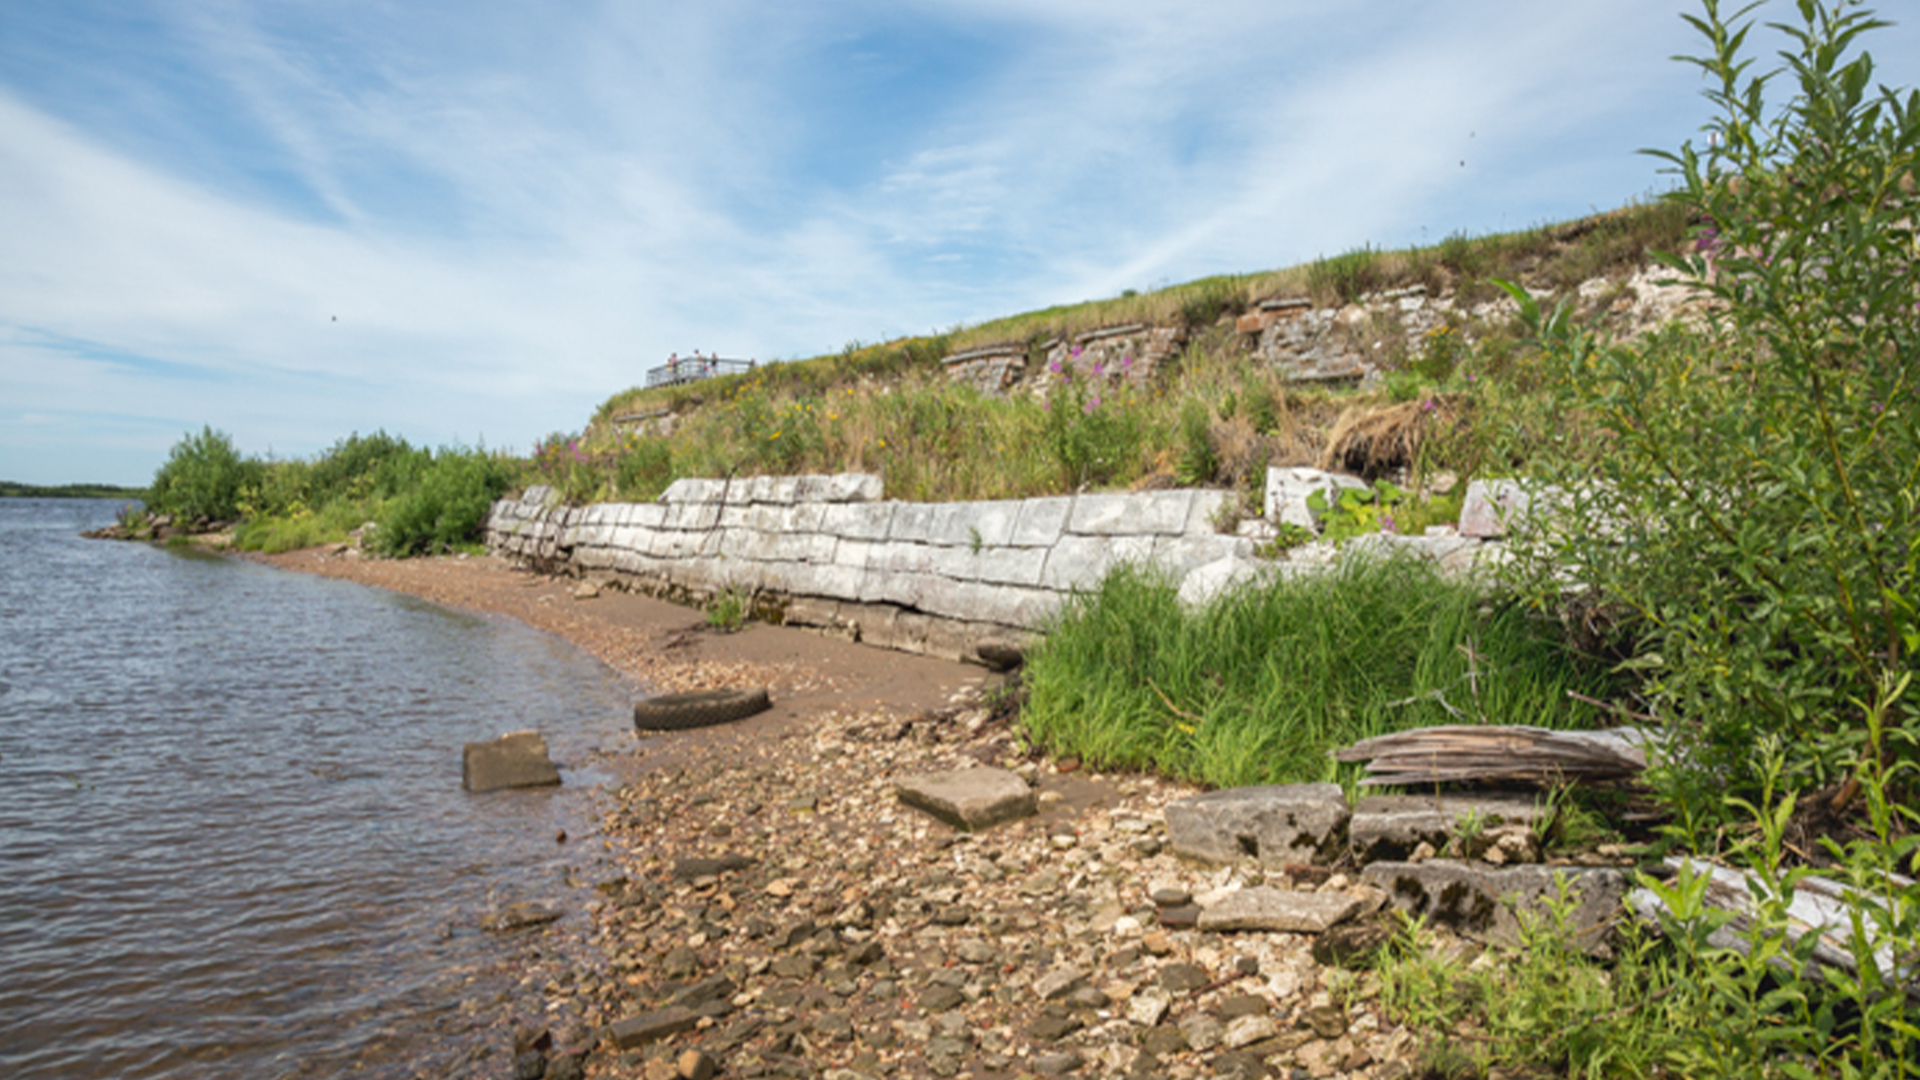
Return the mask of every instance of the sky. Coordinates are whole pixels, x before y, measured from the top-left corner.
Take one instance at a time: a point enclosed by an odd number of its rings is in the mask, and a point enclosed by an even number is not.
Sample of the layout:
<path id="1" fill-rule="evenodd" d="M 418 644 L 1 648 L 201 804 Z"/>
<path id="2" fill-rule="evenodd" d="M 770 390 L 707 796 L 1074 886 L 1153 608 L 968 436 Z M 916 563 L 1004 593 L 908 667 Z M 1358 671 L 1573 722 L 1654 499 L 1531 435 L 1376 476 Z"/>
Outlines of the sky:
<path id="1" fill-rule="evenodd" d="M 581 429 L 597 405 L 676 352 L 782 360 L 1220 273 L 1269 270 L 1369 245 L 1399 247 L 1565 220 L 1655 194 L 1668 184 L 1642 147 L 1676 148 L 1710 117 L 1698 71 L 1670 57 L 1700 49 L 1675 0 L 1220 0 L 1012 0 L 513 2 L 498 0 L 9 0 L 0 7 L 0 480 L 145 484 L 181 435 L 210 424 L 252 455 L 310 457 L 353 431 L 526 452 L 544 434 Z M 1866 41 L 1892 82 L 1910 87 L 1920 34 L 1903 25 Z"/>

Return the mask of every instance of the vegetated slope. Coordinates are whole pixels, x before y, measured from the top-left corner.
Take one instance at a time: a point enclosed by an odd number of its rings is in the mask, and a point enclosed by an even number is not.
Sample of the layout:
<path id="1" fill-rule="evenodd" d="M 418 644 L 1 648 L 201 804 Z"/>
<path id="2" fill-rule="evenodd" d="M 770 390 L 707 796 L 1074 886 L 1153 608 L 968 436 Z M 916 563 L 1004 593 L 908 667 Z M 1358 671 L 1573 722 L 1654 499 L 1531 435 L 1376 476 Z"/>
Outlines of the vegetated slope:
<path id="1" fill-rule="evenodd" d="M 934 501 L 1030 496 L 1101 487 L 1203 485 L 1239 488 L 1255 498 L 1266 465 L 1321 465 L 1414 483 L 1445 472 L 1456 480 L 1484 471 L 1509 471 L 1541 443 L 1579 437 L 1581 424 L 1554 409 L 1555 378 L 1521 342 L 1515 304 L 1493 281 L 1510 279 L 1631 335 L 1671 317 L 1683 298 L 1657 286 L 1650 253 L 1688 246 L 1686 212 L 1653 202 L 1563 224 L 1400 251 L 1362 249 L 1287 270 L 1206 279 L 1157 291 L 1021 314 L 937 335 L 908 338 L 669 387 L 628 389 L 606 400 L 580 433 L 555 433 L 537 447 L 532 472 L 574 502 L 650 499 L 677 477 L 869 470 L 885 476 L 889 497 Z"/>

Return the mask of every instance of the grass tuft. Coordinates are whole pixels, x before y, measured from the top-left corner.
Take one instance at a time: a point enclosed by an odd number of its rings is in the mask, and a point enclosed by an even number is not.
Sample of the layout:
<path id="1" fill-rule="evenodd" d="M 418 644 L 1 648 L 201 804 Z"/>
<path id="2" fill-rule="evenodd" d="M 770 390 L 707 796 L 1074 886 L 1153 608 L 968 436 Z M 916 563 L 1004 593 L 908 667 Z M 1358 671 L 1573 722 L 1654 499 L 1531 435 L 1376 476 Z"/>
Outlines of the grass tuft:
<path id="1" fill-rule="evenodd" d="M 1106 766 L 1157 769 L 1178 777 L 1219 786 L 1326 780 L 1337 776 L 1327 751 L 1355 740 L 1395 730 L 1441 723 L 1521 723 L 1564 728 L 1592 722 L 1589 712 L 1566 697 L 1569 689 L 1604 697 L 1609 676 L 1560 645 L 1556 627 L 1416 561 L 1350 559 L 1328 573 L 1284 576 L 1239 589 L 1196 611 L 1182 606 L 1172 585 L 1150 572 L 1124 566 L 1069 604 L 1028 662 L 1029 697 L 1022 719 L 1038 744 Z"/>

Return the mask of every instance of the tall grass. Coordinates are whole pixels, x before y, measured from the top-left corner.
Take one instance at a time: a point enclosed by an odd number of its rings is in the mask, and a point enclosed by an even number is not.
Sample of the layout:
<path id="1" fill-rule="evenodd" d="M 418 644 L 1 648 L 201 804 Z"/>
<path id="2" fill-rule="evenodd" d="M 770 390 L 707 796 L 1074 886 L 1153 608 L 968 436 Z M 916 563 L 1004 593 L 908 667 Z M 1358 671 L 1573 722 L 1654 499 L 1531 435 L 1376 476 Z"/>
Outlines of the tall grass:
<path id="1" fill-rule="evenodd" d="M 1026 666 L 1029 697 L 1022 719 L 1039 744 L 1107 766 L 1147 768 L 1218 786 L 1325 780 L 1337 775 L 1326 751 L 1358 739 L 1405 728 L 1444 723 L 1518 723 L 1567 728 L 1592 718 L 1566 696 L 1569 689 L 1600 697 L 1608 688 L 1605 670 L 1566 651 L 1553 626 L 1421 562 L 1351 559 L 1326 574 L 1286 576 L 1239 589 L 1196 611 L 1181 605 L 1173 585 L 1149 572 L 1123 567 L 1068 605 Z"/>

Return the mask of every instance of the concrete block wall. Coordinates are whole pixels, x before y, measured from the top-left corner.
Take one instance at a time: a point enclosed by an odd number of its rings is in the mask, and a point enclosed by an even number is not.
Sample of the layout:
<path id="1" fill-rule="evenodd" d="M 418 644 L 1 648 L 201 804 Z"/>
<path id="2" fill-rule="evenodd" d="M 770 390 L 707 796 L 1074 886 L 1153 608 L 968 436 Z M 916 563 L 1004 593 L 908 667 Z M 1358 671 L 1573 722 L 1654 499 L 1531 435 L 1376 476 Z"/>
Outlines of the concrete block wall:
<path id="1" fill-rule="evenodd" d="M 1233 569 L 1253 564 L 1253 540 L 1216 533 L 1212 522 L 1227 492 L 1194 490 L 1088 494 L 1023 500 L 928 504 L 884 500 L 879 476 L 845 475 L 676 481 L 655 503 L 564 507 L 542 486 L 494 504 L 487 527 L 488 549 L 521 563 L 698 603 L 729 587 L 751 591 L 761 612 L 882 646 L 958 659 L 972 657 L 980 643 L 1017 643 L 1043 624 L 1074 589 L 1092 589 L 1112 567 L 1123 562 L 1155 564 L 1181 584 L 1228 580 Z"/>

